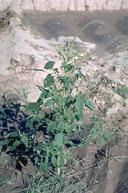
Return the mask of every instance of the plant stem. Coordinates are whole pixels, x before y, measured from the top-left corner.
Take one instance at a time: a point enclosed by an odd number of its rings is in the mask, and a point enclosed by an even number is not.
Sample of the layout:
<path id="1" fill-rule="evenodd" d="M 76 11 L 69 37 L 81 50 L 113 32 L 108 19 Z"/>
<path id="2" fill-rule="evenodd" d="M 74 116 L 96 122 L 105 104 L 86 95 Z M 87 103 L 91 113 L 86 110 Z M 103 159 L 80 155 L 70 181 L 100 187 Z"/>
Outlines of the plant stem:
<path id="1" fill-rule="evenodd" d="M 60 155 L 58 155 L 57 158 L 57 173 L 59 176 L 61 171 L 60 166 Z"/>
<path id="2" fill-rule="evenodd" d="M 103 24 L 105 23 L 97 20 L 93 20 L 95 21 L 90 22 L 83 27 L 74 37 L 71 42 L 70 47 L 69 45 L 69 50 L 72 50 L 73 46 L 73 44 L 76 38 L 79 37 L 82 32 L 89 26 L 95 23 Z"/>

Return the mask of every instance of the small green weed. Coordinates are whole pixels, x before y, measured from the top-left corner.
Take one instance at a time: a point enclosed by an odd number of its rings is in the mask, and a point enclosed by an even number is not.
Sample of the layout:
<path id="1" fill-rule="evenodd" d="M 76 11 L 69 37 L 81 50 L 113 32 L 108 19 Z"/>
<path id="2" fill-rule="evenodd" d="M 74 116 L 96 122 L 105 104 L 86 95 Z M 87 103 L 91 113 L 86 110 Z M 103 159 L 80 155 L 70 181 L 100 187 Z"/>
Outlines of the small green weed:
<path id="1" fill-rule="evenodd" d="M 39 156 L 36 161 L 39 168 L 46 171 L 50 168 L 56 168 L 59 175 L 62 168 L 66 162 L 68 155 L 69 149 L 65 147 L 71 147 L 75 146 L 73 140 L 73 136 L 75 132 L 79 129 L 79 123 L 83 120 L 84 116 L 84 107 L 91 109 L 89 110 L 94 110 L 94 106 L 92 102 L 88 99 L 84 93 L 80 88 L 81 81 L 85 81 L 85 78 L 80 69 L 79 64 L 83 57 L 84 56 L 79 53 L 72 51 L 67 47 L 66 49 L 60 49 L 59 52 L 63 58 L 63 62 L 60 69 L 54 67 L 55 63 L 54 61 L 47 62 L 44 69 L 50 72 L 44 80 L 43 86 L 40 86 L 41 94 L 38 99 L 37 102 L 29 104 L 26 108 L 27 112 L 31 113 L 28 123 L 29 127 L 31 127 L 31 124 L 35 121 L 37 121 L 39 125 L 42 121 L 46 123 L 46 127 L 45 129 L 48 135 L 48 139 L 43 141 L 40 145 L 35 146 L 35 148 L 38 148 Z M 43 135 L 44 135 L 43 127 L 42 129 Z"/>
<path id="2" fill-rule="evenodd" d="M 103 129 L 99 119 L 93 119 L 94 126 L 90 132 L 89 130 L 89 134 L 80 139 L 76 137 L 76 133 L 81 133 L 81 123 L 85 121 L 85 114 L 84 112 L 85 108 L 91 110 L 89 111 L 94 111 L 95 108 L 91 100 L 86 96 L 85 92 L 82 87 L 82 86 L 86 80 L 86 78 L 81 70 L 81 63 L 86 60 L 86 55 L 73 49 L 73 45 L 68 45 L 64 48 L 59 48 L 58 51 L 61 57 L 62 61 L 61 67 L 57 68 L 55 66 L 55 61 L 48 61 L 45 65 L 44 69 L 34 69 L 40 71 L 44 71 L 48 72 L 46 77 L 43 82 L 41 86 L 38 86 L 41 92 L 41 93 L 37 101 L 29 104 L 25 106 L 25 112 L 22 109 L 22 105 L 13 103 L 8 104 L 4 104 L 0 110 L 1 115 L 1 120 L 0 124 L 1 128 L 6 128 L 1 130 L 2 139 L 0 143 L 1 152 L 6 152 L 6 153 L 16 157 L 23 164 L 27 164 L 27 157 L 32 161 L 34 165 L 38 167 L 39 171 L 44 172 L 54 171 L 54 173 L 60 175 L 63 171 L 64 166 L 66 165 L 72 149 L 78 146 L 85 146 L 89 145 L 91 140 L 96 141 L 99 136 L 101 145 L 102 144 L 112 137 L 106 134 Z M 20 166 L 20 171 L 22 168 Z"/>
<path id="3" fill-rule="evenodd" d="M 22 105 L 13 103 L 8 104 L 4 104 L 1 109 L 1 127 L 6 127 L 9 129 L 2 130 L 1 133 L 4 136 L 0 142 L 1 151 L 16 157 L 24 164 L 27 164 L 26 156 L 31 159 L 34 165 L 36 165 L 40 171 L 46 172 L 50 171 L 54 171 L 54 173 L 59 174 L 63 173 L 63 169 L 66 164 L 71 152 L 72 148 L 79 146 L 85 146 L 89 145 L 91 140 L 95 141 L 99 138 L 102 145 L 107 139 L 111 137 L 106 135 L 103 129 L 99 120 L 95 118 L 92 120 L 94 126 L 90 132 L 89 137 L 85 136 L 82 138 L 76 138 L 76 133 L 81 133 L 81 124 L 85 119 L 85 115 L 84 111 L 85 107 L 91 111 L 93 111 L 95 108 L 92 102 L 86 95 L 84 91 L 81 86 L 83 85 L 86 80 L 86 78 L 82 72 L 80 66 L 83 61 L 85 61 L 85 55 L 75 50 L 70 45 L 64 48 L 60 48 L 58 51 L 63 61 L 60 68 L 55 68 L 55 61 L 48 61 L 45 65 L 44 69 L 34 69 L 40 71 L 47 71 L 48 73 L 42 85 L 37 87 L 42 91 L 37 101 L 29 104 L 25 106 L 25 110 L 29 115 L 28 117 L 22 110 Z M 13 120 L 13 125 L 9 125 Z"/>

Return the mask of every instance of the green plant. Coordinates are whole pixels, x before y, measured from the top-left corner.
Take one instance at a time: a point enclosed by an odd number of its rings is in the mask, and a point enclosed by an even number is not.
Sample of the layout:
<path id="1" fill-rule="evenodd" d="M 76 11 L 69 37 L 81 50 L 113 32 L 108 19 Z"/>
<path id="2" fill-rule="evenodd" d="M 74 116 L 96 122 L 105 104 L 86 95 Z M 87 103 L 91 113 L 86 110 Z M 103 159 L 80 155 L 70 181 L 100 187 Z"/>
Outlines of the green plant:
<path id="1" fill-rule="evenodd" d="M 53 170 L 59 174 L 61 173 L 61 170 L 66 163 L 69 155 L 72 148 L 77 146 L 88 145 L 90 140 L 96 138 L 98 134 L 102 138 L 102 129 L 97 127 L 93 128 L 88 138 L 86 137 L 79 139 L 75 138 L 76 133 L 81 130 L 81 123 L 84 119 L 84 109 L 85 107 L 93 111 L 94 110 L 94 106 L 91 100 L 89 100 L 83 90 L 82 86 L 86 80 L 86 78 L 81 70 L 81 63 L 87 59 L 88 55 L 73 49 L 73 44 L 76 37 L 69 43 L 67 43 L 67 47 L 58 49 L 59 54 L 61 55 L 62 63 L 60 67 L 56 69 L 54 61 L 48 61 L 43 69 L 33 69 L 39 71 L 47 71 L 48 74 L 44 80 L 42 86 L 38 86 L 41 91 L 41 94 L 36 102 L 28 104 L 25 109 L 29 115 L 29 118 L 24 112 L 21 112 L 22 106 L 18 104 L 8 104 L 3 105 L 0 115 L 2 120 L 0 124 L 1 127 L 8 126 L 8 121 L 9 123 L 13 117 L 13 127 L 9 128 L 7 133 L 4 134 L 0 145 L 1 150 L 6 152 L 21 159 L 27 155 L 38 168 L 43 171 Z M 22 92 L 18 91 L 19 95 L 26 100 L 27 94 L 28 94 L 26 89 L 21 89 Z M 90 25 L 96 22 L 102 23 L 98 21 L 93 21 L 82 28 L 78 35 Z M 23 124 L 19 119 L 22 115 L 23 114 Z M 8 112 L 9 112 L 11 116 L 8 116 Z M 27 124 L 25 123 L 27 118 Z"/>
<path id="2" fill-rule="evenodd" d="M 83 121 L 84 115 L 84 108 L 86 107 L 90 109 L 90 110 L 94 110 L 94 106 L 92 102 L 87 98 L 85 94 L 82 90 L 80 86 L 86 80 L 81 70 L 79 65 L 84 58 L 84 55 L 67 47 L 68 48 L 63 49 L 59 49 L 59 53 L 60 53 L 63 61 L 60 69 L 54 67 L 55 63 L 54 61 L 48 61 L 43 69 L 49 72 L 44 81 L 43 86 L 40 86 L 41 94 L 38 99 L 37 102 L 29 104 L 26 108 L 27 112 L 31 114 L 28 120 L 28 124 L 30 128 L 35 120 L 38 124 L 40 129 L 40 133 L 42 136 L 42 140 L 40 144 L 39 144 L 37 139 L 35 140 L 34 147 L 38 152 L 36 163 L 40 169 L 46 171 L 52 168 L 57 169 L 57 174 L 60 174 L 62 168 L 66 163 L 68 156 L 69 150 L 73 147 L 82 143 L 82 141 L 76 142 L 73 138 L 76 131 L 81 129 L 80 126 L 80 122 Z M 40 126 L 45 122 L 46 123 L 45 128 Z M 41 69 L 34 69 L 40 71 Z"/>
<path id="3" fill-rule="evenodd" d="M 48 178 L 40 177 L 34 179 L 32 183 L 28 188 L 26 192 L 29 193 L 61 193 L 84 193 L 86 192 L 88 188 L 87 189 L 87 184 L 85 183 L 85 179 L 78 180 L 74 181 L 70 179 L 70 180 L 65 176 L 61 176 L 53 175 Z"/>
<path id="4" fill-rule="evenodd" d="M 41 86 L 38 86 L 41 91 L 41 93 L 37 101 L 26 105 L 24 111 L 22 105 L 11 102 L 11 103 L 6 102 L 0 109 L 0 127 L 2 128 L 1 133 L 2 137 L 0 143 L 0 151 L 11 155 L 15 157 L 18 163 L 22 162 L 20 169 L 22 169 L 22 164 L 26 164 L 29 159 L 42 171 L 46 172 L 51 171 L 58 175 L 62 172 L 64 167 L 66 164 L 71 152 L 72 148 L 76 148 L 76 146 L 85 146 L 89 145 L 91 140 L 96 142 L 99 136 L 101 145 L 111 138 L 111 134 L 105 133 L 101 122 L 96 117 L 92 119 L 93 127 L 89 126 L 90 129 L 88 134 L 85 134 L 87 131 L 84 109 L 94 110 L 94 106 L 91 100 L 88 99 L 83 88 L 86 78 L 81 70 L 81 64 L 88 56 L 73 49 L 73 45 L 67 45 L 67 47 L 58 50 L 62 60 L 62 65 L 56 69 L 54 61 L 48 61 L 45 65 L 44 69 L 33 69 L 39 71 L 44 71 L 48 72 Z M 76 134 L 83 132 L 85 136 L 81 137 Z"/>

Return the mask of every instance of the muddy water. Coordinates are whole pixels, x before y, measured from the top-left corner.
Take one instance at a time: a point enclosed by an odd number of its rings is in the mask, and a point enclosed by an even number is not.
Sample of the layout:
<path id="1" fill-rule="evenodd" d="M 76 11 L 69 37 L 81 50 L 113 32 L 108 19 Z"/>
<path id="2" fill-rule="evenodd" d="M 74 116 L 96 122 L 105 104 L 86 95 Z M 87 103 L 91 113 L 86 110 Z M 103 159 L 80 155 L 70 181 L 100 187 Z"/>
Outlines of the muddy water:
<path id="1" fill-rule="evenodd" d="M 101 53 L 102 54 L 106 52 L 111 52 L 111 53 L 127 49 L 128 45 L 128 11 L 124 10 L 119 10 L 121 11 L 105 11 L 83 12 L 63 12 L 49 13 L 45 13 L 37 11 L 36 12 L 30 11 L 25 12 L 23 16 L 23 21 L 24 25 L 29 25 L 33 33 L 39 34 L 44 36 L 47 39 L 55 38 L 56 39 L 60 36 L 73 36 L 77 35 L 82 28 L 87 24 L 93 21 L 94 21 L 94 23 L 90 25 L 84 30 L 81 33 L 79 37 L 83 40 L 86 41 L 92 42 L 96 44 L 96 52 L 100 54 Z M 100 22 L 95 22 L 95 21 L 99 21 Z"/>

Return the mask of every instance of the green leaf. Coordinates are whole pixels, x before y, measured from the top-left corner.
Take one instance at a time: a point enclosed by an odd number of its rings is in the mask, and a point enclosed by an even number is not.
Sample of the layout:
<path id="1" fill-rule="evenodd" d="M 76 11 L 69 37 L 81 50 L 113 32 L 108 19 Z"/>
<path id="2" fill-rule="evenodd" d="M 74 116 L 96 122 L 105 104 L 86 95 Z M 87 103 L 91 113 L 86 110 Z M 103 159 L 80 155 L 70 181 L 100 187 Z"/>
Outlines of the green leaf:
<path id="1" fill-rule="evenodd" d="M 54 121 L 50 121 L 48 124 L 48 130 L 49 132 L 54 130 L 56 127 L 56 123 Z"/>
<path id="2" fill-rule="evenodd" d="M 74 67 L 72 64 L 66 64 L 68 63 L 64 64 L 63 64 L 62 68 L 63 66 L 64 70 L 66 73 L 72 71 Z"/>
<path id="3" fill-rule="evenodd" d="M 8 142 L 3 140 L 1 141 L 0 142 L 0 146 L 4 146 L 4 145 L 8 144 Z"/>
<path id="4" fill-rule="evenodd" d="M 39 102 L 41 99 L 44 99 L 49 97 L 49 93 L 50 93 L 49 89 L 43 89 L 38 99 Z"/>
<path id="5" fill-rule="evenodd" d="M 61 132 L 62 131 L 66 128 L 65 127 L 64 121 L 59 120 L 59 122 L 57 126 L 57 130 Z"/>
<path id="6" fill-rule="evenodd" d="M 13 146 L 13 150 L 14 149 L 21 144 L 21 141 L 18 141 L 18 140 L 14 142 L 12 148 Z"/>
<path id="7" fill-rule="evenodd" d="M 30 128 L 33 127 L 33 123 L 35 122 L 39 123 L 40 119 L 39 113 L 37 116 L 33 115 L 35 116 L 30 116 L 27 120 L 26 127 Z"/>
<path id="8" fill-rule="evenodd" d="M 26 123 L 26 127 L 30 128 L 33 127 L 33 123 L 34 121 L 33 117 L 29 117 L 31 118 L 28 118 Z"/>
<path id="9" fill-rule="evenodd" d="M 48 69 L 46 70 L 52 69 L 55 63 L 54 61 L 50 61 L 46 63 L 44 69 Z"/>
<path id="10" fill-rule="evenodd" d="M 9 147 L 9 151 L 14 151 L 17 147 L 18 146 L 21 144 L 21 141 L 15 140 L 17 141 L 13 142 L 12 146 Z"/>
<path id="11" fill-rule="evenodd" d="M 92 138 L 95 139 L 96 139 L 98 131 L 97 128 L 92 128 L 91 135 L 92 133 Z"/>
<path id="12" fill-rule="evenodd" d="M 46 78 L 44 80 L 44 87 L 49 87 L 53 85 L 54 81 L 54 77 L 50 74 L 48 74 Z"/>
<path id="13" fill-rule="evenodd" d="M 57 160 L 55 156 L 54 155 L 51 157 L 52 163 L 56 168 L 57 164 Z"/>
<path id="14" fill-rule="evenodd" d="M 94 111 L 95 108 L 93 102 L 91 100 L 87 99 L 85 99 L 85 106 L 89 108 L 90 110 Z"/>
<path id="15" fill-rule="evenodd" d="M 38 111 L 40 108 L 41 103 L 39 102 L 32 102 L 34 103 L 30 103 L 25 107 L 27 108 L 25 108 L 28 113 L 32 113 Z"/>
<path id="16" fill-rule="evenodd" d="M 77 95 L 79 96 L 77 97 L 75 105 L 77 113 L 78 118 L 80 121 L 83 117 L 84 101 L 83 98 L 81 95 Z"/>
<path id="17" fill-rule="evenodd" d="M 49 106 L 48 107 L 52 105 L 53 105 L 53 100 L 51 99 L 47 99 L 45 102 L 45 106 Z"/>
<path id="18" fill-rule="evenodd" d="M 44 161 L 46 162 L 41 162 L 39 168 L 39 169 L 42 173 L 43 171 L 47 172 L 48 170 L 48 162 Z"/>
<path id="19" fill-rule="evenodd" d="M 61 147 L 63 144 L 63 133 L 61 132 L 57 134 L 56 133 L 55 138 L 54 145 L 58 147 Z"/>
<path id="20" fill-rule="evenodd" d="M 65 88 L 65 89 L 72 88 L 72 87 L 74 83 L 73 79 L 71 77 L 65 76 L 59 76 L 58 79 L 60 80 L 61 84 L 63 84 Z"/>
<path id="21" fill-rule="evenodd" d="M 102 135 L 100 138 L 100 144 L 103 145 L 107 142 L 106 141 L 104 137 Z"/>
<path id="22" fill-rule="evenodd" d="M 11 137 L 15 138 L 20 136 L 19 135 L 17 132 L 18 131 L 13 131 L 15 132 L 10 132 L 8 136 Z"/>
<path id="23" fill-rule="evenodd" d="M 27 135 L 25 134 L 20 134 L 22 143 L 26 145 L 27 148 L 29 144 L 29 139 Z"/>

